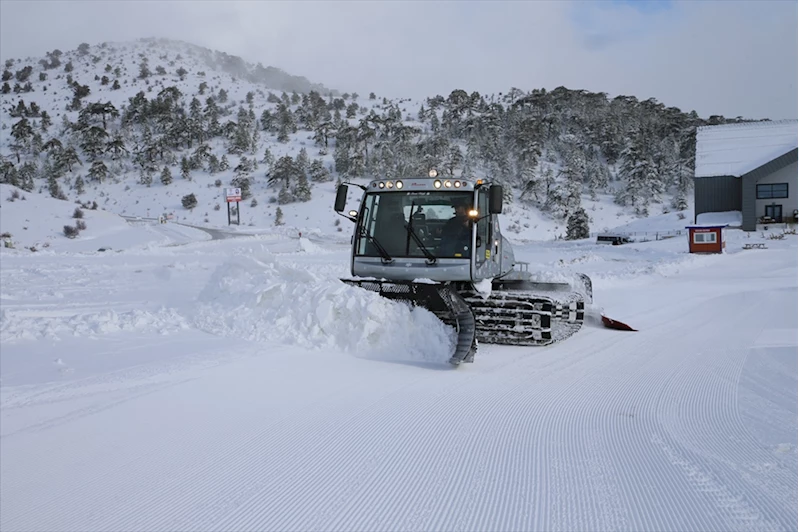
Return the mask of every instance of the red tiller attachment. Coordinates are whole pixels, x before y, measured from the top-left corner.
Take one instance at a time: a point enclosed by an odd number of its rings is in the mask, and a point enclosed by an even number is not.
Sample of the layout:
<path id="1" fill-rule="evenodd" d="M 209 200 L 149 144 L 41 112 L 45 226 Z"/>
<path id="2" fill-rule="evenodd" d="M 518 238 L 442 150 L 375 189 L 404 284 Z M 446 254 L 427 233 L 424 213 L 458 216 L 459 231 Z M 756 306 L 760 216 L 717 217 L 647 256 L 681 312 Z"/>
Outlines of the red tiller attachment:
<path id="1" fill-rule="evenodd" d="M 604 315 L 601 315 L 601 319 L 604 326 L 611 329 L 627 331 L 635 331 L 637 330 L 624 323 L 610 318 Z"/>

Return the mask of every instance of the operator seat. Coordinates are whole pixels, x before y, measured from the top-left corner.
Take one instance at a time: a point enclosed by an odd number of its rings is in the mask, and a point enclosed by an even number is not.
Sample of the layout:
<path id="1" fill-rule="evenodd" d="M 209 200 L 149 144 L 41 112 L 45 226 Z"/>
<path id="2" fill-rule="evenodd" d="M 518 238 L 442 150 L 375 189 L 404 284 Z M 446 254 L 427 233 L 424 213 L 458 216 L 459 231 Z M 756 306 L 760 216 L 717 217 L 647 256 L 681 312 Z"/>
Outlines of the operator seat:
<path id="1" fill-rule="evenodd" d="M 426 221 L 426 216 L 423 212 L 419 212 L 412 215 L 412 226 L 415 233 L 427 244 L 430 234 Z"/>

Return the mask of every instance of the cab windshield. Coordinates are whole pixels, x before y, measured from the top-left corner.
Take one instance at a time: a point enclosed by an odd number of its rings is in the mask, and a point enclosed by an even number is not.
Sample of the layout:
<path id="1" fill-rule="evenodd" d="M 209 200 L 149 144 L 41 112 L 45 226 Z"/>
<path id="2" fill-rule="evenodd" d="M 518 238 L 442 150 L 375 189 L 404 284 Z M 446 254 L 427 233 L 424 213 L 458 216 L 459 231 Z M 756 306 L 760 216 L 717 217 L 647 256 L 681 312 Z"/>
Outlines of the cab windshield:
<path id="1" fill-rule="evenodd" d="M 410 192 L 371 193 L 366 195 L 358 233 L 356 256 L 380 257 L 378 249 L 364 234 L 374 238 L 391 257 L 425 257 L 425 253 L 408 231 L 409 225 L 427 250 L 438 258 L 469 258 L 472 230 L 466 214 L 473 204 L 473 192 L 430 191 Z"/>

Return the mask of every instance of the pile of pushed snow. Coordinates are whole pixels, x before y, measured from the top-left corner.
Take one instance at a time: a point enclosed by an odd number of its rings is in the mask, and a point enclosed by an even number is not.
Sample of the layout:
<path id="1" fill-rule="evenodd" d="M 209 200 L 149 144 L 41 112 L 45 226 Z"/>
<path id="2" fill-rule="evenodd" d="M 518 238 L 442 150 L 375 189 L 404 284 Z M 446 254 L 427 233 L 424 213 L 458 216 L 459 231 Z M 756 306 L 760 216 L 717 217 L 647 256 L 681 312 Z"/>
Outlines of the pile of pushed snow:
<path id="1" fill-rule="evenodd" d="M 426 310 L 392 302 L 372 292 L 345 284 L 336 278 L 320 277 L 306 270 L 296 269 L 281 263 L 269 251 L 255 256 L 241 256 L 219 266 L 199 295 L 193 320 L 194 326 L 214 334 L 236 337 L 269 345 L 273 343 L 293 344 L 310 349 L 328 349 L 348 352 L 360 357 L 385 360 L 438 362 L 446 360 L 454 349 L 454 331 Z"/>
<path id="2" fill-rule="evenodd" d="M 309 253 L 317 254 L 326 252 L 326 250 L 320 246 L 312 242 L 308 239 L 304 237 L 299 237 L 299 251 Z"/>
<path id="3" fill-rule="evenodd" d="M 697 215 L 697 224 L 708 225 L 720 225 L 727 224 L 731 227 L 741 227 L 742 223 L 742 211 L 727 211 L 725 212 L 714 212 L 704 213 Z"/>

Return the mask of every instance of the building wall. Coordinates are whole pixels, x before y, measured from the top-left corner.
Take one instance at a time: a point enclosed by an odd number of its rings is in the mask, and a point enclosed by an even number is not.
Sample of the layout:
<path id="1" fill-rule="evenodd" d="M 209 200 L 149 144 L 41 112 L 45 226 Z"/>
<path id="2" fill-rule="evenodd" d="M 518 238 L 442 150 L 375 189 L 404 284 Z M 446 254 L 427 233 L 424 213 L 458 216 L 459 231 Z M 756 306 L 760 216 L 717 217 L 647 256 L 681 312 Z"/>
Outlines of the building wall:
<path id="1" fill-rule="evenodd" d="M 787 221 L 791 218 L 795 209 L 799 208 L 799 203 L 797 200 L 799 196 L 797 188 L 799 188 L 798 170 L 797 161 L 758 180 L 756 184 L 788 183 L 788 198 L 761 199 L 755 199 L 755 214 L 757 219 L 765 215 L 766 205 L 776 204 L 782 206 L 783 221 Z M 756 198 L 756 187 L 753 192 Z"/>
<path id="2" fill-rule="evenodd" d="M 695 178 L 694 183 L 695 209 L 695 216 L 708 212 L 717 212 L 738 211 L 742 211 L 742 194 L 741 179 L 731 176 L 720 176 L 718 177 L 709 177 Z"/>
<path id="3" fill-rule="evenodd" d="M 759 217 L 764 214 L 759 214 L 756 196 L 756 185 L 773 174 L 777 174 L 774 179 L 782 178 L 785 174 L 779 172 L 785 168 L 793 166 L 793 175 L 796 176 L 796 164 L 799 159 L 799 149 L 796 148 L 770 161 L 742 176 L 743 201 L 742 216 L 742 229 L 746 231 L 754 231 Z M 783 206 L 783 216 L 791 215 L 793 207 L 787 215 Z M 760 208 L 765 208 L 765 202 Z M 792 192 L 789 185 L 789 194 Z M 796 177 L 793 182 L 796 183 Z"/>

